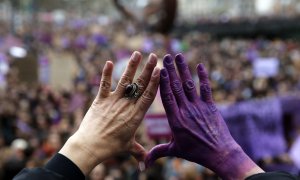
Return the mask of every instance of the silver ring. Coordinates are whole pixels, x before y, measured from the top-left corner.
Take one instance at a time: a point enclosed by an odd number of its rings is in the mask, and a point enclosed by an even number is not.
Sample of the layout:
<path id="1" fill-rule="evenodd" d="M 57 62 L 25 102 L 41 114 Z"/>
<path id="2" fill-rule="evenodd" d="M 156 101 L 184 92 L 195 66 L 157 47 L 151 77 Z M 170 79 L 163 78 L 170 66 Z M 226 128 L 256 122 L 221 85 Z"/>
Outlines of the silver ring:
<path id="1" fill-rule="evenodd" d="M 140 95 L 139 91 L 139 87 L 137 83 L 133 83 L 128 85 L 127 85 L 125 89 L 125 98 L 129 99 L 134 98 L 138 98 Z"/>

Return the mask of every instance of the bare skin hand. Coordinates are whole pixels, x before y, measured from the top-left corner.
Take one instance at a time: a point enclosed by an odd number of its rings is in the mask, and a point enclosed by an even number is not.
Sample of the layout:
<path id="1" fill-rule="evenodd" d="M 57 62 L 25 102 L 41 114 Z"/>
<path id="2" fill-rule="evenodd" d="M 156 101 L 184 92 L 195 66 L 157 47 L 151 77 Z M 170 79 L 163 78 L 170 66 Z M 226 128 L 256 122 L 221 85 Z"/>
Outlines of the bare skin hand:
<path id="1" fill-rule="evenodd" d="M 127 85 L 132 83 L 137 69 L 142 57 L 139 52 L 134 52 L 121 78 L 115 91 L 111 92 L 111 83 L 113 68 L 113 63 L 109 61 L 106 62 L 103 72 L 98 94 L 85 116 L 78 130 L 67 142 L 59 153 L 63 154 L 73 161 L 82 171 L 85 174 L 89 173 L 96 165 L 113 156 L 123 152 L 129 152 L 139 161 L 143 161 L 146 155 L 146 151 L 135 139 L 135 134 L 138 127 L 142 121 L 145 114 L 156 96 L 160 78 L 160 69 L 156 67 L 157 61 L 156 55 L 151 54 L 141 74 L 136 81 L 139 87 L 139 92 L 141 96 L 138 98 L 124 98 L 125 89 Z M 87 164 L 84 162 L 90 162 Z"/>

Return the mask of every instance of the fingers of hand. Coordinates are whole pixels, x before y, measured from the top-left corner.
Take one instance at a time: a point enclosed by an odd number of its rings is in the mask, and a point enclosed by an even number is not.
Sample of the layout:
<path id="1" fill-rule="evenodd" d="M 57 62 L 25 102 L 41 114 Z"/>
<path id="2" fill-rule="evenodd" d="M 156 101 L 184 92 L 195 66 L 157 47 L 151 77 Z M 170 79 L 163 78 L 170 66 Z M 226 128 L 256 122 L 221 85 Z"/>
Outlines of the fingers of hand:
<path id="1" fill-rule="evenodd" d="M 183 83 L 183 88 L 185 92 L 185 94 L 189 100 L 193 102 L 197 100 L 198 98 L 197 93 L 194 82 L 193 81 L 192 77 L 187 64 L 184 59 L 183 55 L 182 54 L 178 54 L 177 56 L 176 54 L 175 60 L 180 76 L 181 79 Z"/>
<path id="2" fill-rule="evenodd" d="M 151 75 L 157 63 L 157 56 L 154 54 L 150 54 L 150 55 L 146 64 L 144 67 L 142 72 L 140 76 L 137 78 L 136 83 L 138 84 L 139 88 L 139 93 L 142 94 L 143 94 L 151 78 Z"/>
<path id="3" fill-rule="evenodd" d="M 162 69 L 161 71 L 160 84 L 160 92 L 163 105 L 168 117 L 168 121 L 170 126 L 172 130 L 176 130 L 175 129 L 182 126 L 178 119 L 179 116 L 180 118 L 179 108 L 177 102 L 173 93 L 171 89 L 170 82 L 168 74 L 168 72 L 166 69 Z"/>
<path id="4" fill-rule="evenodd" d="M 126 86 L 131 83 L 135 75 L 137 69 L 142 57 L 140 53 L 136 51 L 132 54 L 132 55 L 126 68 L 119 82 L 115 91 L 117 95 L 123 96 Z"/>
<path id="5" fill-rule="evenodd" d="M 140 115 L 144 115 L 148 109 L 155 98 L 156 96 L 159 84 L 160 76 L 160 68 L 156 67 L 155 68 L 154 70 L 153 70 L 149 84 L 148 84 L 146 89 L 142 95 L 138 100 L 136 105 L 138 108 L 138 112 L 136 113 L 143 113 Z"/>
<path id="6" fill-rule="evenodd" d="M 175 97 L 173 93 L 170 85 L 170 81 L 169 77 L 168 72 L 164 67 L 161 71 L 160 76 L 160 91 L 162 102 L 167 113 L 173 113 L 177 111 L 178 109 L 177 103 Z"/>
<path id="7" fill-rule="evenodd" d="M 110 94 L 111 88 L 111 81 L 113 69 L 113 63 L 111 61 L 107 61 L 103 69 L 102 75 L 100 83 L 100 87 L 98 93 L 99 97 L 102 98 L 106 97 Z"/>
<path id="8" fill-rule="evenodd" d="M 156 160 L 159 158 L 169 156 L 171 155 L 170 150 L 171 152 L 170 147 L 170 143 L 166 144 L 161 144 L 156 146 L 151 149 L 145 160 L 145 162 L 146 168 L 150 167 L 155 161 Z"/>
<path id="9" fill-rule="evenodd" d="M 147 153 L 143 146 L 135 141 L 129 151 L 130 151 L 131 155 L 133 155 L 135 159 L 139 162 L 144 162 L 144 161 L 146 157 Z"/>
<path id="10" fill-rule="evenodd" d="M 197 71 L 200 82 L 200 91 L 202 100 L 208 103 L 213 103 L 213 101 L 211 89 L 209 82 L 208 75 L 206 70 L 203 64 L 199 64 L 197 67 Z"/>
<path id="11" fill-rule="evenodd" d="M 171 88 L 179 106 L 183 105 L 186 100 L 186 98 L 183 91 L 181 80 L 178 78 L 173 61 L 173 57 L 172 59 L 171 55 L 166 55 L 164 58 L 163 62 L 164 66 L 168 72 L 170 81 Z"/>

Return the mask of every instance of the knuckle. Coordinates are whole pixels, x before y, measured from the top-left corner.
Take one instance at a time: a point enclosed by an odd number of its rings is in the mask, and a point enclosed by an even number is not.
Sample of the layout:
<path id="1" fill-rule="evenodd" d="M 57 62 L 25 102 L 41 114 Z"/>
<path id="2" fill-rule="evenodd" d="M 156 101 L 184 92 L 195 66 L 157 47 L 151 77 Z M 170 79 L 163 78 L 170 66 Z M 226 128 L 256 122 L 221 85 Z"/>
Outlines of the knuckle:
<path id="1" fill-rule="evenodd" d="M 136 62 L 131 60 L 130 60 L 128 65 L 130 69 L 131 68 L 135 68 L 136 64 Z"/>
<path id="2" fill-rule="evenodd" d="M 217 108 L 214 103 L 209 103 L 208 106 L 210 110 L 210 111 L 215 112 L 217 112 Z"/>
<path id="3" fill-rule="evenodd" d="M 165 65 L 169 72 L 176 72 L 176 71 L 175 67 L 173 63 L 169 64 L 165 64 Z"/>
<path id="4" fill-rule="evenodd" d="M 140 78 L 139 77 L 136 81 L 137 85 L 138 83 L 139 91 L 143 92 L 145 90 L 146 86 L 146 85 L 145 81 Z"/>
<path id="5" fill-rule="evenodd" d="M 155 94 L 153 92 L 146 90 L 143 94 L 141 98 L 140 99 L 141 103 L 139 107 L 138 105 L 139 110 L 144 111 L 149 104 L 154 100 L 155 96 Z"/>
<path id="6" fill-rule="evenodd" d="M 153 66 L 155 65 L 147 63 L 146 67 L 145 65 L 145 69 L 147 72 L 151 72 L 152 71 L 154 67 Z"/>
<path id="7" fill-rule="evenodd" d="M 208 98 L 211 98 L 212 92 L 211 94 L 211 89 L 208 84 L 202 84 L 200 88 L 201 96 L 202 96 L 206 99 L 204 100 L 208 100 Z"/>
<path id="8" fill-rule="evenodd" d="M 181 82 L 177 80 L 176 80 L 171 83 L 171 87 L 174 92 L 174 93 L 179 94 L 183 93 L 181 92 L 183 91 Z"/>
<path id="9" fill-rule="evenodd" d="M 122 75 L 120 82 L 119 80 L 119 85 L 125 88 L 127 85 L 131 83 L 131 79 L 128 75 L 124 74 L 125 75 Z"/>
<path id="10" fill-rule="evenodd" d="M 200 75 L 200 81 L 203 83 L 208 83 L 208 74 L 205 72 L 201 72 Z"/>
<path id="11" fill-rule="evenodd" d="M 180 69 L 182 73 L 189 73 L 189 70 L 187 64 L 184 63 L 180 65 Z"/>
<path id="12" fill-rule="evenodd" d="M 173 93 L 165 93 L 167 94 L 162 94 L 161 98 L 164 103 L 168 105 L 170 105 L 174 104 L 175 100 L 172 94 Z"/>
<path id="13" fill-rule="evenodd" d="M 195 85 L 193 81 L 191 80 L 187 80 L 189 81 L 184 82 L 183 87 L 186 92 L 189 92 L 194 90 L 195 89 Z"/>
<path id="14" fill-rule="evenodd" d="M 100 83 L 100 87 L 102 90 L 109 91 L 111 86 L 111 83 L 109 81 L 102 79 Z"/>
<path id="15" fill-rule="evenodd" d="M 151 83 L 158 84 L 159 82 L 160 77 L 158 76 L 154 77 L 152 76 L 150 80 Z"/>
<path id="16" fill-rule="evenodd" d="M 142 97 L 144 97 L 142 98 L 148 101 L 152 101 L 152 99 L 154 99 L 156 95 L 153 91 L 147 90 L 143 93 Z"/>

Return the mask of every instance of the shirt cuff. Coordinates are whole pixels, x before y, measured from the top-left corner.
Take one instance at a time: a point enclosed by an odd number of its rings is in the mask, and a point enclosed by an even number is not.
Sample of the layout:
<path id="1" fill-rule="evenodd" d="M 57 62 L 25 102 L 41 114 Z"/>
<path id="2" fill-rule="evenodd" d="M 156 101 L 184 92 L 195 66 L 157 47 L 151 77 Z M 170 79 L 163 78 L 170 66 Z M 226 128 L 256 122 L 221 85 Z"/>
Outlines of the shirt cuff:
<path id="1" fill-rule="evenodd" d="M 58 153 L 53 157 L 51 158 L 49 162 L 45 165 L 45 168 L 59 174 L 63 176 L 67 179 L 78 180 L 84 180 L 85 178 L 84 174 L 81 171 L 77 166 L 77 165 L 72 162 L 72 161 L 63 155 Z"/>
<path id="2" fill-rule="evenodd" d="M 297 177 L 285 172 L 281 171 L 276 171 L 278 172 L 273 172 L 259 173 L 251 176 L 245 179 L 248 180 L 270 180 L 268 179 L 277 180 L 297 180 Z"/>

